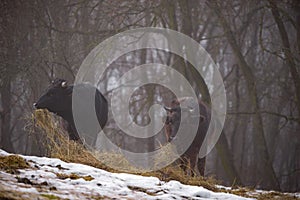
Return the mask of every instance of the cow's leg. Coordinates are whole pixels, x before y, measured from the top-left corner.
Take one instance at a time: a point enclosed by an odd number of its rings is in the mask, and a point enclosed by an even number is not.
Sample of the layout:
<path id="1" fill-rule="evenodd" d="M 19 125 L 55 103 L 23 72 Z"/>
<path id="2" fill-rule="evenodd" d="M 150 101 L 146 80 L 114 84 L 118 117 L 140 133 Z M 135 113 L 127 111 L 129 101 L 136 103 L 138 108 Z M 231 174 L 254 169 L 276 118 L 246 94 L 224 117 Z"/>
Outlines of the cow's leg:
<path id="1" fill-rule="evenodd" d="M 199 175 L 199 172 L 197 168 L 197 154 L 195 155 L 185 155 L 180 158 L 180 166 L 185 173 L 187 175 L 191 176 L 195 176 Z"/>
<path id="2" fill-rule="evenodd" d="M 205 156 L 204 158 L 198 158 L 198 160 L 197 167 L 201 176 L 204 176 L 205 166 L 206 160 Z"/>
<path id="3" fill-rule="evenodd" d="M 165 134 L 166 138 L 166 142 L 170 142 L 171 128 L 169 124 L 165 124 L 164 129 Z"/>
<path id="4" fill-rule="evenodd" d="M 192 157 L 191 155 L 190 162 L 191 176 L 199 176 L 200 174 L 200 173 L 197 167 L 198 163 L 198 154 L 196 153 L 195 155 L 194 153 Z"/>
<path id="5" fill-rule="evenodd" d="M 81 144 L 83 144 L 77 132 L 77 130 L 74 125 L 70 124 L 68 124 L 68 128 L 67 130 L 69 135 L 69 139 L 72 140 L 76 141 Z"/>

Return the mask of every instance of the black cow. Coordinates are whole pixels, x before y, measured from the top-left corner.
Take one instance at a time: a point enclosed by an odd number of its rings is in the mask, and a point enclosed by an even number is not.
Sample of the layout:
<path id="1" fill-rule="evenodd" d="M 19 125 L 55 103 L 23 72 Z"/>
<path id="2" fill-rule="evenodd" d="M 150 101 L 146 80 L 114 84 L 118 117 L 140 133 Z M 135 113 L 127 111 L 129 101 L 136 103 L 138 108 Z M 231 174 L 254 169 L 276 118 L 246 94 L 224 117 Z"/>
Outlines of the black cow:
<path id="1" fill-rule="evenodd" d="M 185 171 L 187 167 L 190 167 L 190 174 L 194 176 L 194 175 L 199 174 L 204 177 L 205 162 L 205 158 L 198 159 L 199 152 L 206 135 L 209 126 L 210 120 L 210 110 L 202 101 L 198 101 L 200 113 L 199 124 L 197 132 L 195 137 L 192 143 L 189 147 L 183 154 L 180 159 L 181 166 Z M 168 143 L 174 139 L 182 140 L 184 138 L 175 138 L 178 131 L 180 124 L 182 112 L 186 115 L 192 115 L 191 107 L 187 108 L 186 107 L 182 108 L 180 105 L 189 98 L 184 98 L 178 99 L 173 100 L 170 107 L 164 107 L 167 112 L 167 117 L 165 123 L 165 132 Z M 193 123 L 193 120 L 189 121 L 182 119 L 183 123 Z M 190 132 L 187 130 L 186 135 Z"/>
<path id="2" fill-rule="evenodd" d="M 78 132 L 80 132 L 81 137 L 84 133 L 87 136 L 83 138 L 86 144 L 92 145 L 94 144 L 99 130 L 92 129 L 78 130 L 76 129 L 72 110 L 72 98 L 73 90 L 79 91 L 80 97 L 81 98 L 80 102 L 76 104 L 76 108 L 80 110 L 85 120 L 80 123 L 86 123 L 88 128 L 90 119 L 89 113 L 84 112 L 86 109 L 87 95 L 92 95 L 91 91 L 95 92 L 95 104 L 94 104 L 98 121 L 101 128 L 103 129 L 107 121 L 108 113 L 108 104 L 106 99 L 100 92 L 100 91 L 93 86 L 89 84 L 84 83 L 76 85 L 68 85 L 66 80 L 60 79 L 55 79 L 51 84 L 44 94 L 39 98 L 37 102 L 33 104 L 36 109 L 45 109 L 60 116 L 68 122 L 68 126 L 67 130 L 69 134 L 69 139 L 82 142 L 79 136 Z"/>

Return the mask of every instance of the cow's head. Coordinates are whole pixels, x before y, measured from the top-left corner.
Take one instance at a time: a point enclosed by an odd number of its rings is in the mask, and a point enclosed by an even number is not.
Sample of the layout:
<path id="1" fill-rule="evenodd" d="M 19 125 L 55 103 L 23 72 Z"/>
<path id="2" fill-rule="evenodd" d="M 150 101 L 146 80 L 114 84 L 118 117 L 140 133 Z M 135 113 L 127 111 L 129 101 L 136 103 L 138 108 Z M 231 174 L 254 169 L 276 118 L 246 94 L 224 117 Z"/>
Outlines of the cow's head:
<path id="1" fill-rule="evenodd" d="M 166 105 L 164 108 L 167 112 L 167 116 L 165 122 L 165 134 L 168 142 L 170 142 L 176 135 L 179 129 L 181 121 L 186 121 L 187 118 L 194 117 L 200 117 L 199 119 L 199 123 L 203 122 L 205 118 L 204 116 L 200 115 L 195 115 L 194 110 L 194 108 L 190 107 L 182 107 L 180 106 L 183 101 L 186 101 L 185 97 L 181 99 L 176 99 L 171 102 L 171 106 L 170 107 L 166 107 Z M 182 120 L 180 119 L 183 118 Z"/>
<path id="2" fill-rule="evenodd" d="M 37 102 L 32 105 L 37 109 L 46 109 L 50 111 L 51 112 L 59 114 L 61 112 L 63 112 L 69 109 L 71 109 L 72 105 L 72 86 L 68 86 L 67 81 L 62 79 L 55 79 L 51 84 L 43 95 L 39 98 Z"/>
<path id="3" fill-rule="evenodd" d="M 164 107 L 164 108 L 167 112 L 167 116 L 165 122 L 165 132 L 167 141 L 170 142 L 175 136 L 179 128 L 181 119 L 181 110 L 179 106 L 177 107 Z"/>

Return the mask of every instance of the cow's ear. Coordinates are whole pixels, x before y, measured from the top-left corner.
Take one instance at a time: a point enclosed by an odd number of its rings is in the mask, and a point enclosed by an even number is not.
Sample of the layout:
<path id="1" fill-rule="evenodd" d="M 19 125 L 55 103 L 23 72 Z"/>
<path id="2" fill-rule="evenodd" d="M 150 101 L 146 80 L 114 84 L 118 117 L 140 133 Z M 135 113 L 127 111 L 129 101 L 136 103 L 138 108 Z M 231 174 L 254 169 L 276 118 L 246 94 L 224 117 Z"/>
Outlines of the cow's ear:
<path id="1" fill-rule="evenodd" d="M 62 89 L 63 88 L 66 88 L 68 86 L 67 81 L 63 81 L 61 84 Z"/>

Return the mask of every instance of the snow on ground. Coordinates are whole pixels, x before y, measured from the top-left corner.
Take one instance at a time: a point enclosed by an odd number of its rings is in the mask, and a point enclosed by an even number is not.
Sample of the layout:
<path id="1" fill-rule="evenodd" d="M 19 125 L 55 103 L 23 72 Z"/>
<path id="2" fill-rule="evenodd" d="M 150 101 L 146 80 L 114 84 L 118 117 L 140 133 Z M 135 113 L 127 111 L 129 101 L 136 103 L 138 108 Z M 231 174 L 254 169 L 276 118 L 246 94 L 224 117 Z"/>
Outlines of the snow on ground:
<path id="1" fill-rule="evenodd" d="M 248 198 L 240 197 L 236 195 L 225 193 L 219 193 L 213 192 L 202 187 L 185 185 L 177 181 L 164 182 L 155 177 L 147 177 L 123 173 L 112 173 L 86 165 L 71 163 L 67 163 L 57 159 L 43 157 L 27 156 L 20 155 L 30 164 L 31 168 L 20 169 L 20 174 L 12 174 L 0 171 L 0 190 L 17 191 L 24 194 L 36 194 L 39 200 L 42 197 L 54 197 L 70 199 L 158 199 L 206 199 L 204 200 L 213 199 L 243 200 Z M 59 178 L 60 174 L 69 177 L 76 175 L 78 179 L 67 178 L 63 179 Z M 4 156 L 11 155 L 0 149 L 0 156 Z"/>

